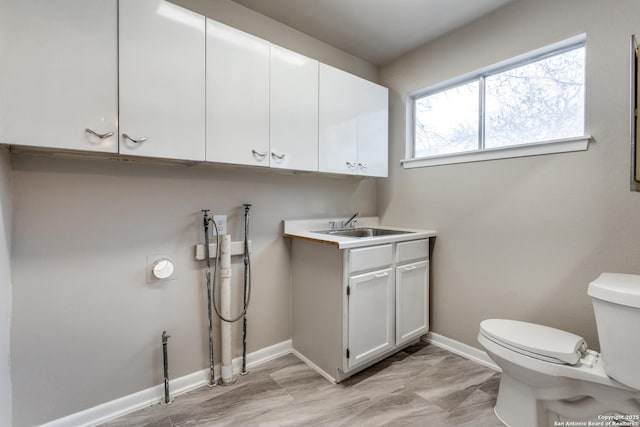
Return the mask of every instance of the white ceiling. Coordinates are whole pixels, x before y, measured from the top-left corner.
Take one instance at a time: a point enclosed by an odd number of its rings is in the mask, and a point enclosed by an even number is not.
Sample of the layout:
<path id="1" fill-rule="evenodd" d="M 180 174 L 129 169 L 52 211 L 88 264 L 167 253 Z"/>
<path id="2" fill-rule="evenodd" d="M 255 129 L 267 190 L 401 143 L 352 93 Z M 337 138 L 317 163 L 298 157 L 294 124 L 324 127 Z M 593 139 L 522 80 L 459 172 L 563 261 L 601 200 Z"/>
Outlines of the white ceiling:
<path id="1" fill-rule="evenodd" d="M 514 0 L 233 0 L 238 3 L 322 41 L 376 65 L 382 65 L 423 44 L 460 27 Z"/>

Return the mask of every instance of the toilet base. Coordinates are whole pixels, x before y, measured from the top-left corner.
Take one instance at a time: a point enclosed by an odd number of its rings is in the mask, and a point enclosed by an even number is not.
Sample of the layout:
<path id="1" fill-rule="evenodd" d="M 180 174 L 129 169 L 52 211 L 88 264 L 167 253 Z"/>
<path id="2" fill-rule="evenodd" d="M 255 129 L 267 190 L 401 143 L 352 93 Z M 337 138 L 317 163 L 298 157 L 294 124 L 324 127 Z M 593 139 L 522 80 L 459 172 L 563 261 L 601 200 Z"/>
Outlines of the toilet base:
<path id="1" fill-rule="evenodd" d="M 604 419 L 612 419 L 611 416 L 628 414 L 633 415 L 640 414 L 640 403 L 634 398 L 613 401 L 605 400 L 599 400 L 589 396 L 584 396 L 572 399 L 556 400 L 541 400 L 535 396 L 534 390 L 503 372 L 501 378 L 497 401 L 493 411 L 503 424 L 512 427 L 546 427 L 554 425 L 554 421 L 587 421 L 600 422 Z"/>
<path id="2" fill-rule="evenodd" d="M 496 405 L 494 409 L 496 415 L 505 425 L 513 427 L 547 427 L 547 418 L 546 411 L 541 402 L 537 400 L 531 389 L 503 372 L 501 377 Z"/>
<path id="3" fill-rule="evenodd" d="M 504 348 L 479 335 L 478 340 L 485 348 L 489 356 L 502 370 L 501 378 L 495 410 L 496 415 L 505 425 L 513 427 L 542 427 L 553 426 L 555 421 L 602 421 L 604 416 L 619 414 L 640 415 L 640 391 L 631 389 L 608 378 L 598 362 L 590 368 L 569 366 L 540 361 Z"/>

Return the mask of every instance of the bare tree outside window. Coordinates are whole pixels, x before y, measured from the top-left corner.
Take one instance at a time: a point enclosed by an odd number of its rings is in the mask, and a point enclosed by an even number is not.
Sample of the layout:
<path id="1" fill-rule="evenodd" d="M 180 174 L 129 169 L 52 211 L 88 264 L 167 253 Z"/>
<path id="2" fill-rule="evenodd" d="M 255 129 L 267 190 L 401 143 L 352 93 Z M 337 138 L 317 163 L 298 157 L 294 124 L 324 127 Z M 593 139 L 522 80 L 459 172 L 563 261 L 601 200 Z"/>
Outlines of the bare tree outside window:
<path id="1" fill-rule="evenodd" d="M 485 84 L 485 144 L 487 148 L 566 138 L 584 134 L 584 47 L 573 50 L 497 74 L 486 77 Z"/>
<path id="2" fill-rule="evenodd" d="M 415 144 L 414 148 L 416 157 L 453 153 L 474 150 L 478 149 L 479 111 L 478 97 L 479 93 L 479 81 L 471 82 L 415 100 Z"/>
<path id="3" fill-rule="evenodd" d="M 565 50 L 542 59 L 477 77 L 462 84 L 440 91 L 414 98 L 414 157 L 425 157 L 437 155 L 475 151 L 486 148 L 494 148 L 582 136 L 584 132 L 584 114 L 585 48 L 583 44 L 569 50 Z M 480 114 L 480 104 L 485 110 Z"/>

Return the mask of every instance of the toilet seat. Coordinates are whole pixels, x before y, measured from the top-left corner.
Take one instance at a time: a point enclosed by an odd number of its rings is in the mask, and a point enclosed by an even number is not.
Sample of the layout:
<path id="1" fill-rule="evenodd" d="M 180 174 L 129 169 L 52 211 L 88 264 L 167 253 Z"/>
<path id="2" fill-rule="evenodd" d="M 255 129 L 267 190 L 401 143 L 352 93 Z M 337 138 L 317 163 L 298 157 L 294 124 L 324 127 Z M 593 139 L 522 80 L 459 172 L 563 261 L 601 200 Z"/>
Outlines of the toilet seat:
<path id="1" fill-rule="evenodd" d="M 585 340 L 580 336 L 554 328 L 520 321 L 501 319 L 490 319 L 480 322 L 480 334 L 489 340 L 501 346 L 521 354 L 550 363 L 575 365 L 582 357 L 587 348 Z"/>

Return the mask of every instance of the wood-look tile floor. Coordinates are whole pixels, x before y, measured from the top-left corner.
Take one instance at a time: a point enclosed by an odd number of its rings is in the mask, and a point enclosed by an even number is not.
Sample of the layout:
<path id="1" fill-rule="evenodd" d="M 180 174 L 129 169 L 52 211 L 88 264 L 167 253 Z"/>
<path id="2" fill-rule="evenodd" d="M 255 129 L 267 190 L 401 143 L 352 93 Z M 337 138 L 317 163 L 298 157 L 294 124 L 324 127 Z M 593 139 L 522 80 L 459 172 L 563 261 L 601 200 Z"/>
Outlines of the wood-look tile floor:
<path id="1" fill-rule="evenodd" d="M 502 427 L 493 411 L 499 383 L 499 373 L 432 345 L 421 342 L 403 350 L 337 385 L 329 382 L 293 355 L 284 356 L 252 369 L 247 376 L 240 377 L 237 383 L 231 386 L 204 387 L 176 397 L 170 406 L 154 405 L 119 418 L 104 425 L 127 427 L 131 426 L 164 427 L 187 426 L 444 426 Z"/>

